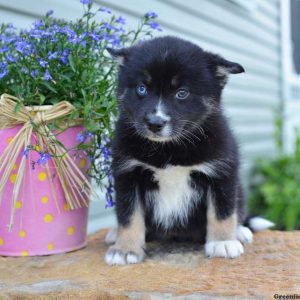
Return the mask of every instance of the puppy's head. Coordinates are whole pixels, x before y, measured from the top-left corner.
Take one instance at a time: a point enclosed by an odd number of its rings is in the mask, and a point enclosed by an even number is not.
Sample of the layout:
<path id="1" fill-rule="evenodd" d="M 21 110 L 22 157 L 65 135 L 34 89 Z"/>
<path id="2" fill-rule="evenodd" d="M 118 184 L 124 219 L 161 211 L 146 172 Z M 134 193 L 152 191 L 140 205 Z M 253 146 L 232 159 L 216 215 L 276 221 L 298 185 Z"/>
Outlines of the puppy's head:
<path id="1" fill-rule="evenodd" d="M 243 67 L 239 64 L 228 61 L 217 55 L 206 52 L 196 45 L 174 37 L 167 36 L 153 39 L 132 47 L 116 50 L 108 49 L 111 55 L 118 59 L 120 67 L 119 71 L 118 98 L 122 114 L 130 125 L 134 127 L 138 134 L 151 140 L 160 142 L 162 141 L 175 140 L 189 133 L 203 124 L 209 115 L 219 107 L 221 92 L 227 80 L 228 75 L 244 72 Z"/>

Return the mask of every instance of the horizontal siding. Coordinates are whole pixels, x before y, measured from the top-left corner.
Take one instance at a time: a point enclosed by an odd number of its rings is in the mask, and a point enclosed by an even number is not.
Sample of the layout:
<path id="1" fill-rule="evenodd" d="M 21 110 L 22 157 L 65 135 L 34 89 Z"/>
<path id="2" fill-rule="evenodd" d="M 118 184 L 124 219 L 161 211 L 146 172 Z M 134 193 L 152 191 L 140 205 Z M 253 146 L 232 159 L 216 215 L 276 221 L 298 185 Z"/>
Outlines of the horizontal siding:
<path id="1" fill-rule="evenodd" d="M 281 55 L 280 32 L 280 0 L 270 0 L 256 1 L 258 7 L 253 11 L 248 11 L 229 0 L 190 0 L 186 1 L 178 0 L 95 0 L 96 5 L 110 7 L 115 13 L 126 17 L 129 28 L 135 28 L 141 16 L 147 11 L 153 10 L 159 14 L 159 21 L 164 30 L 161 34 L 169 34 L 182 37 L 198 44 L 207 50 L 218 53 L 230 60 L 238 62 L 244 66 L 246 73 L 232 76 L 224 92 L 223 103 L 226 113 L 240 144 L 242 159 L 242 170 L 246 181 L 254 161 L 258 156 L 275 155 L 275 145 L 273 140 L 275 111 L 279 106 L 281 99 Z M 31 23 L 33 17 L 41 15 L 50 9 L 54 9 L 57 16 L 73 19 L 81 15 L 82 7 L 78 0 L 61 1 L 57 0 L 39 1 L 29 0 L 25 1 L 19 0 L 8 2 L 4 0 L 0 0 L 0 17 L 2 21 L 15 22 L 20 28 Z M 109 212 L 103 210 L 103 201 L 91 205 L 91 213 L 90 231 L 113 222 Z M 103 195 L 98 198 L 103 199 Z"/>

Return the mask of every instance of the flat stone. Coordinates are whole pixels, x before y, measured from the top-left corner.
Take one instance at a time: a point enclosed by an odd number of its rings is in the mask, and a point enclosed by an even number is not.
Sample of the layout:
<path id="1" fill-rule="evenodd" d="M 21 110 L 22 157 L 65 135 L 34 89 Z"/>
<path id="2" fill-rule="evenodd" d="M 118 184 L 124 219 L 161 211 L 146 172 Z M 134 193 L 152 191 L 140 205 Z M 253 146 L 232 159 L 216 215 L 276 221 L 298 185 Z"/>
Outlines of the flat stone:
<path id="1" fill-rule="evenodd" d="M 0 299 L 126 299 L 193 299 L 233 299 L 273 299 L 274 294 L 300 294 L 300 231 L 291 232 L 267 231 L 255 234 L 254 243 L 246 247 L 245 254 L 236 259 L 210 259 L 205 257 L 201 246 L 184 244 L 148 244 L 148 257 L 143 264 L 118 267 L 110 267 L 106 265 L 103 259 L 107 246 L 104 242 L 105 230 L 89 237 L 88 246 L 84 249 L 67 254 L 39 257 L 0 257 Z"/>

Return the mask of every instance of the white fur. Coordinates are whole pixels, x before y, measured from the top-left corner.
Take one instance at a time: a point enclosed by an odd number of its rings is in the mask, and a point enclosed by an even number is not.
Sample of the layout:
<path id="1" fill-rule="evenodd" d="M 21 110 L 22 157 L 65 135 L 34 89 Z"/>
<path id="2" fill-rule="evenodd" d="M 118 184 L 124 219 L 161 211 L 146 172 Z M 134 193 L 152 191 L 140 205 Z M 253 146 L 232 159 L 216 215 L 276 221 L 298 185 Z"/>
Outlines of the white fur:
<path id="1" fill-rule="evenodd" d="M 190 185 L 190 175 L 191 169 L 190 167 L 176 166 L 170 166 L 164 169 L 157 169 L 154 174 L 155 181 L 157 180 L 159 187 L 159 191 L 149 192 L 146 193 L 146 200 L 151 202 L 154 207 L 154 221 L 164 229 L 167 229 L 176 222 L 183 224 L 187 223 L 189 212 L 194 205 L 196 200 L 200 199 L 199 194 L 199 190 L 197 193 Z"/>
<path id="2" fill-rule="evenodd" d="M 111 228 L 107 234 L 106 233 L 105 242 L 108 244 L 114 244 L 116 242 L 117 238 L 117 228 Z"/>
<path id="3" fill-rule="evenodd" d="M 238 225 L 237 230 L 237 239 L 241 242 L 245 244 L 248 243 L 252 243 L 253 239 L 253 235 L 250 229 L 244 226 L 240 225 Z"/>
<path id="4" fill-rule="evenodd" d="M 252 230 L 256 231 L 260 231 L 265 230 L 269 228 L 274 226 L 275 224 L 272 222 L 268 220 L 261 217 L 254 217 L 249 220 L 249 226 Z"/>
<path id="5" fill-rule="evenodd" d="M 158 168 L 134 159 L 129 159 L 119 166 L 118 172 L 122 173 L 132 171 L 136 166 L 141 166 L 154 172 L 154 178 L 158 183 L 159 189 L 155 191 L 146 193 L 146 200 L 152 204 L 154 208 L 154 219 L 164 230 L 171 226 L 176 222 L 183 224 L 187 222 L 190 211 L 198 200 L 201 199 L 201 194 L 199 198 L 199 191 L 195 191 L 190 185 L 190 173 L 193 171 L 198 171 L 210 177 L 217 177 L 222 173 L 226 172 L 228 165 L 226 161 L 220 160 L 214 160 L 197 165 L 187 166 L 166 166 L 166 168 Z"/>
<path id="6" fill-rule="evenodd" d="M 108 251 L 105 256 L 105 260 L 108 265 L 124 265 L 126 264 L 125 257 L 118 252 L 114 251 Z"/>
<path id="7" fill-rule="evenodd" d="M 206 243 L 205 246 L 205 254 L 211 258 L 214 257 L 235 258 L 241 255 L 244 251 L 244 249 L 241 243 L 237 240 L 227 240 L 225 241 L 211 241 Z"/>
<path id="8" fill-rule="evenodd" d="M 165 109 L 163 104 L 161 100 L 159 100 L 159 102 L 156 108 L 156 113 L 154 114 L 158 117 L 159 117 L 165 121 L 170 121 L 170 116 L 165 113 Z"/>

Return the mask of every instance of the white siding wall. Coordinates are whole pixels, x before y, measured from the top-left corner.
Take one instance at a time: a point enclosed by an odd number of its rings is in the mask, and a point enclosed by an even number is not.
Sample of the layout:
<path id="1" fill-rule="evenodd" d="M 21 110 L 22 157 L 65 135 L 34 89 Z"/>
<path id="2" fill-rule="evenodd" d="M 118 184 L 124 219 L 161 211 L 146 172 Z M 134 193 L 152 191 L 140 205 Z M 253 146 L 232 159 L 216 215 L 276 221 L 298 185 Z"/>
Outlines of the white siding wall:
<path id="1" fill-rule="evenodd" d="M 243 174 L 247 175 L 251 165 L 257 156 L 269 156 L 275 154 L 275 147 L 273 138 L 274 128 L 274 112 L 279 106 L 281 99 L 281 73 L 280 16 L 280 0 L 265 0 L 255 1 L 256 5 L 251 11 L 237 4 L 244 1 L 228 0 L 190 0 L 186 1 L 178 0 L 95 0 L 96 4 L 111 8 L 114 12 L 127 18 L 129 26 L 135 27 L 140 16 L 150 10 L 157 12 L 159 16 L 159 21 L 164 29 L 163 34 L 170 34 L 183 37 L 198 44 L 207 50 L 221 54 L 226 58 L 242 64 L 246 70 L 245 74 L 233 75 L 224 93 L 223 103 L 241 146 L 243 169 Z M 42 0 L 38 1 L 30 0 L 13 0 L 9 1 L 0 0 L 0 22 L 13 22 L 19 27 L 23 27 L 29 24 L 33 19 L 50 9 L 54 9 L 57 17 L 74 18 L 80 15 L 82 6 L 78 0 Z M 104 200 L 91 205 L 91 215 L 90 230 L 115 222 L 108 212 L 103 210 Z"/>

